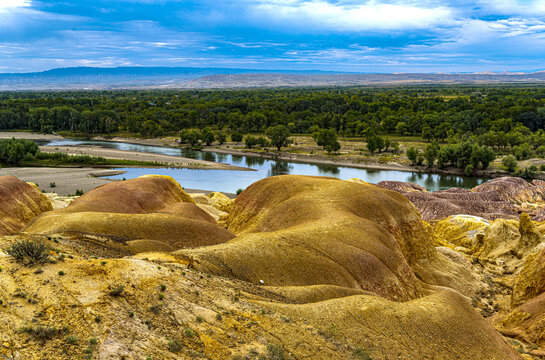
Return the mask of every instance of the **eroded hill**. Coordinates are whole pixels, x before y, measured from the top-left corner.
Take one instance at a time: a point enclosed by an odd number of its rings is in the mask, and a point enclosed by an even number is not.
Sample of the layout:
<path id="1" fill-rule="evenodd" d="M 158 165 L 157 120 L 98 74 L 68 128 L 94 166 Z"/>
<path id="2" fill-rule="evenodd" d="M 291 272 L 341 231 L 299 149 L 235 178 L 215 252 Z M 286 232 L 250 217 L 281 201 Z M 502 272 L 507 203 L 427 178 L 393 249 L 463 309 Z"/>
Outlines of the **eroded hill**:
<path id="1" fill-rule="evenodd" d="M 401 359 L 518 359 L 522 356 L 538 356 L 540 341 L 534 341 L 536 330 L 517 330 L 525 324 L 503 319 L 540 295 L 542 287 L 529 281 L 542 271 L 537 253 L 542 243 L 541 227 L 527 218 L 519 220 L 496 220 L 498 226 L 472 218 L 447 219 L 443 225 L 423 223 L 416 206 L 399 193 L 363 183 L 304 176 L 277 176 L 254 183 L 233 202 L 220 194 L 189 196 L 171 178 L 152 176 L 108 184 L 91 191 L 66 206 L 23 221 L 29 224 L 0 238 L 0 345 L 0 354 L 8 358 L 33 359 L 95 358 L 100 359 L 178 359 L 183 358 L 240 359 Z M 48 248 L 49 261 L 31 266 L 15 261 L 7 249 L 25 239 L 41 242 Z M 531 316 L 538 322 L 542 313 L 537 310 Z"/>

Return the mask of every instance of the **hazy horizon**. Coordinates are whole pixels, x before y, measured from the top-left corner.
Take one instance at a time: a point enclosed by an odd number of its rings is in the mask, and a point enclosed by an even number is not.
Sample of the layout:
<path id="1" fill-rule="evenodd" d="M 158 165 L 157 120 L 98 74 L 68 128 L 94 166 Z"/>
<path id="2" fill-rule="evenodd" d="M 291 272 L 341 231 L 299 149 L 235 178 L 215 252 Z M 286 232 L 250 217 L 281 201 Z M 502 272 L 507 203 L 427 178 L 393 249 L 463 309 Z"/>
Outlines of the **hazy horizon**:
<path id="1" fill-rule="evenodd" d="M 20 0 L 3 0 L 0 6 L 0 73 L 36 72 L 68 67 L 111 67 L 126 66 L 149 67 L 208 67 L 271 70 L 315 70 L 366 73 L 467 73 L 488 71 L 530 72 L 545 70 L 545 2 L 528 0 L 421 1 L 405 0 L 375 0 L 365 1 L 343 0 L 229 0 L 218 2 L 207 0 L 156 0 L 86 1 Z"/>

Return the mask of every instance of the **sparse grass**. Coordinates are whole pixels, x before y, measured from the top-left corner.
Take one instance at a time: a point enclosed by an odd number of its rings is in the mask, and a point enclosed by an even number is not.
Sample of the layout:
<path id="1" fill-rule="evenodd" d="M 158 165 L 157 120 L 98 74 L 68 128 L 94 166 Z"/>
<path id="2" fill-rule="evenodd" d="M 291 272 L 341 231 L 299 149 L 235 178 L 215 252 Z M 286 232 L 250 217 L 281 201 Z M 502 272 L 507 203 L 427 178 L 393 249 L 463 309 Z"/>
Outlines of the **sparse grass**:
<path id="1" fill-rule="evenodd" d="M 116 297 L 121 296 L 124 290 L 124 286 L 122 285 L 116 285 L 109 293 L 110 295 Z"/>
<path id="2" fill-rule="evenodd" d="M 19 329 L 18 331 L 24 333 L 31 335 L 35 338 L 42 341 L 46 341 L 54 338 L 64 333 L 68 332 L 67 328 L 60 329 L 55 327 L 39 325 L 35 327 L 31 326 L 26 326 Z"/>
<path id="3" fill-rule="evenodd" d="M 360 347 L 355 347 L 353 351 L 355 357 L 356 355 L 357 359 L 364 360 L 370 360 L 372 359 L 368 352 L 364 349 Z"/>
<path id="4" fill-rule="evenodd" d="M 268 346 L 267 344 L 268 359 L 273 360 L 284 360 L 286 359 L 283 346 L 281 345 L 269 344 Z"/>
<path id="5" fill-rule="evenodd" d="M 65 342 L 72 345 L 77 344 L 79 340 L 78 339 L 76 336 L 68 336 L 65 338 Z"/>
<path id="6" fill-rule="evenodd" d="M 176 340 L 172 340 L 168 341 L 168 350 L 174 353 L 179 352 L 182 348 L 183 347 L 180 341 Z"/>
<path id="7" fill-rule="evenodd" d="M 11 256 L 18 262 L 26 265 L 33 266 L 33 265 L 46 263 L 49 259 L 49 250 L 47 246 L 41 241 L 34 241 L 25 239 L 16 242 L 9 247 L 4 250 L 7 254 Z"/>

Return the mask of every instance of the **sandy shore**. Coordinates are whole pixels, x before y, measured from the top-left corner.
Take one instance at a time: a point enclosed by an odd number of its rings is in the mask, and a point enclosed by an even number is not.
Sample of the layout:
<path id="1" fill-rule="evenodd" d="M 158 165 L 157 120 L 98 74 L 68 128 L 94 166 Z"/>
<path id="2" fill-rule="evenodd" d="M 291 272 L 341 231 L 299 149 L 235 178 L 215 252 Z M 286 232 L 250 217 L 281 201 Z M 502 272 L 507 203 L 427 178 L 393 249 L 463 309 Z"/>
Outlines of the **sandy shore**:
<path id="1" fill-rule="evenodd" d="M 163 166 L 180 168 L 201 169 L 252 171 L 253 169 L 208 161 L 175 156 L 119 150 L 115 149 L 107 149 L 96 146 L 40 146 L 41 152 L 61 152 L 73 155 L 87 155 L 107 158 L 108 159 L 117 159 L 135 161 L 152 162 L 156 162 Z M 61 140 L 63 137 L 56 135 L 25 132 L 0 132 L 0 139 L 7 139 L 12 138 L 34 140 Z M 174 138 L 170 139 L 133 139 L 124 142 L 130 142 L 147 145 L 166 146 L 176 144 Z M 122 138 L 114 138 L 109 141 L 122 141 Z M 95 138 L 97 139 L 104 140 L 103 138 Z"/>
<path id="2" fill-rule="evenodd" d="M 112 159 L 118 159 L 134 161 L 152 162 L 156 162 L 163 166 L 180 168 L 203 169 L 228 170 L 243 170 L 252 171 L 251 169 L 243 167 L 233 166 L 225 164 L 182 157 L 163 155 L 150 153 L 146 153 L 103 148 L 96 146 L 41 146 L 40 149 L 43 152 L 60 152 L 72 155 L 87 155 Z"/>
<path id="3" fill-rule="evenodd" d="M 5 131 L 7 132 L 0 132 L 0 139 L 9 139 L 14 138 L 18 139 L 39 140 L 60 140 L 64 138 L 58 135 L 47 134 L 43 134 L 27 132 L 11 132 Z"/>
<path id="4" fill-rule="evenodd" d="M 105 184 L 113 180 L 96 177 L 99 176 L 111 176 L 125 173 L 124 171 L 90 168 L 59 168 L 31 167 L 29 168 L 22 167 L 18 168 L 4 168 L 0 169 L 0 175 L 13 175 L 24 181 L 36 183 L 42 191 L 53 192 L 63 196 L 67 196 L 71 194 L 75 194 L 76 190 L 88 191 L 98 186 Z"/>
<path id="5" fill-rule="evenodd" d="M 32 167 L 28 168 L 23 167 L 19 168 L 0 168 L 0 175 L 13 175 L 24 181 L 31 182 L 37 184 L 42 191 L 56 193 L 61 196 L 66 196 L 75 194 L 77 189 L 85 192 L 91 190 L 98 186 L 106 184 L 110 182 L 120 180 L 100 178 L 103 176 L 110 176 L 124 174 L 125 171 L 105 169 L 87 168 L 60 168 Z M 188 193 L 201 193 L 208 194 L 214 190 L 190 189 L 183 189 Z M 237 195 L 230 193 L 223 193 L 232 199 Z M 55 187 L 51 187 L 52 183 L 54 183 Z"/>

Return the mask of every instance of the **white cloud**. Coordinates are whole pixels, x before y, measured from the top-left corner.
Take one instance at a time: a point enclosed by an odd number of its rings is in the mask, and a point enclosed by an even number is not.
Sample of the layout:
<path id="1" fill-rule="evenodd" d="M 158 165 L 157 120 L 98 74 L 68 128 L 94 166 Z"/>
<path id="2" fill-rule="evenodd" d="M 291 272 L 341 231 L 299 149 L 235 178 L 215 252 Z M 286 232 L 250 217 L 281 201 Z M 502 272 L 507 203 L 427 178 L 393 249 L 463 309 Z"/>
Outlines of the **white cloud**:
<path id="1" fill-rule="evenodd" d="M 444 25 L 452 21 L 453 14 L 451 9 L 443 6 L 425 7 L 411 4 L 393 3 L 380 3 L 376 1 L 368 1 L 364 4 L 344 4 L 338 3 L 334 4 L 323 0 L 279 0 L 275 1 L 257 1 L 250 5 L 251 12 L 258 21 L 281 23 L 290 27 L 304 27 L 323 30 L 344 31 L 387 30 L 420 29 L 432 27 L 438 25 Z"/>
<path id="2" fill-rule="evenodd" d="M 534 17 L 545 15 L 545 1 L 541 0 L 480 0 L 479 3 L 484 10 L 489 12 L 510 15 L 525 15 Z"/>
<path id="3" fill-rule="evenodd" d="M 29 0 L 2 0 L 0 3 L 0 12 L 1 12 L 20 7 L 25 7 L 30 6 L 31 1 Z"/>

